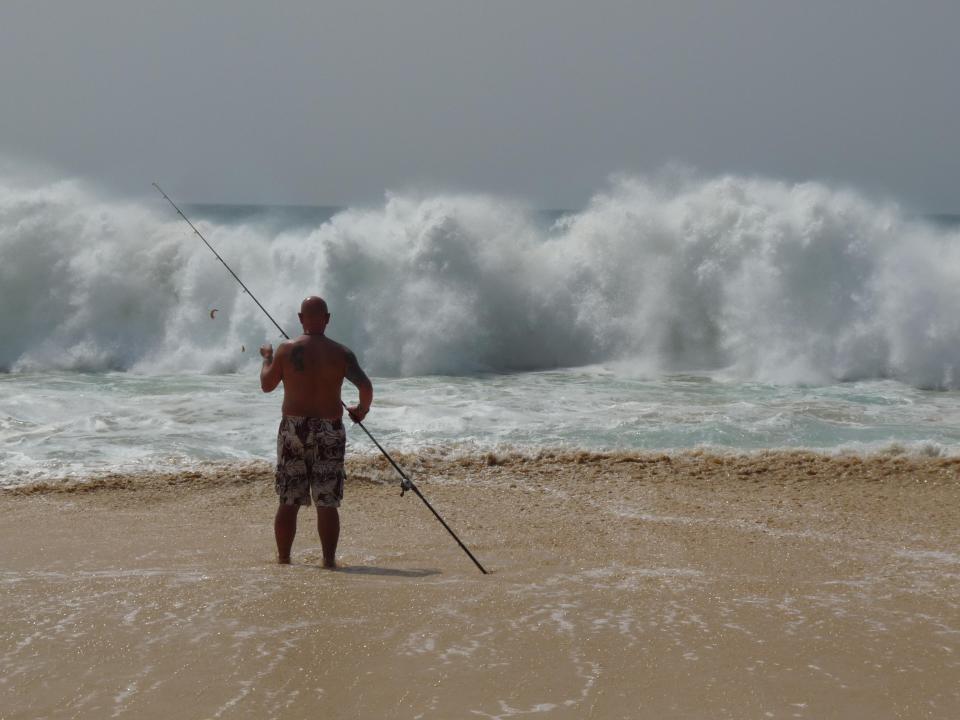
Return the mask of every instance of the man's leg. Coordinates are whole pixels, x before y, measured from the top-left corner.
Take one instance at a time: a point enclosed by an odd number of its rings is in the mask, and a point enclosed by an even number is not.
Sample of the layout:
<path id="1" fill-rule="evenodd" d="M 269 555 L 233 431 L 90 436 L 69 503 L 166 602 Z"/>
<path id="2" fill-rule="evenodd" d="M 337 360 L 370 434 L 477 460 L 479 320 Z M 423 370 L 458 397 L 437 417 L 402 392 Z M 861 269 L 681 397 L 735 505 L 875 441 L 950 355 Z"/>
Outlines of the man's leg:
<path id="1" fill-rule="evenodd" d="M 323 565 L 327 568 L 336 568 L 335 558 L 340 529 L 339 515 L 336 507 L 324 507 L 317 505 L 317 527 L 322 546 L 324 559 Z"/>
<path id="2" fill-rule="evenodd" d="M 289 565 L 292 545 L 296 534 L 297 516 L 301 505 L 288 505 L 281 503 L 278 508 L 275 518 L 274 528 L 278 554 L 278 563 Z"/>

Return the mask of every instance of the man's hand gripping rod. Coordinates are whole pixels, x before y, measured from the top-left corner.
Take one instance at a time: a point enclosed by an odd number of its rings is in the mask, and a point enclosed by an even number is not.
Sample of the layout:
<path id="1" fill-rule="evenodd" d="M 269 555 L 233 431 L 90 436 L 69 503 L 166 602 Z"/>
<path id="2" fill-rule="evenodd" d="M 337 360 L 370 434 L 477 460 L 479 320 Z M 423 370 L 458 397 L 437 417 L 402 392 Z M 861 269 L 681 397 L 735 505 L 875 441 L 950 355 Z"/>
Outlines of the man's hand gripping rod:
<path id="1" fill-rule="evenodd" d="M 354 420 L 356 424 L 360 426 L 370 439 L 386 458 L 401 477 L 401 496 L 408 490 L 413 491 L 423 502 L 483 574 L 489 574 L 486 570 L 422 494 L 406 474 L 361 422 Z M 289 336 L 258 300 L 193 224 L 156 182 L 152 184 L 191 228 L 237 281 L 245 291 L 270 320 L 285 339 L 290 340 Z M 347 408 L 346 404 L 341 400 L 342 407 Z"/>

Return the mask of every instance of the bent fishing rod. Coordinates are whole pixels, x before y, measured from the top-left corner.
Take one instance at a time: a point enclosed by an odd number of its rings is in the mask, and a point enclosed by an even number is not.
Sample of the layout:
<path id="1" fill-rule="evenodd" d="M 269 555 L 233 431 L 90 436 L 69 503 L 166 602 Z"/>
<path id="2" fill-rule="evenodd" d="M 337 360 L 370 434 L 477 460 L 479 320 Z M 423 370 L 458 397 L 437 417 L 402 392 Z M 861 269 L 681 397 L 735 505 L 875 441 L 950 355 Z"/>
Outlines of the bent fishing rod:
<path id="1" fill-rule="evenodd" d="M 408 489 L 415 493 L 443 526 L 483 574 L 489 574 L 486 570 L 419 490 L 413 482 L 362 423 L 351 416 L 352 420 L 363 430 L 401 477 L 401 498 Z M 156 182 L 151 183 L 210 250 L 245 291 L 270 320 L 284 338 L 289 341 L 290 337 L 247 287 L 196 227 Z M 345 403 L 341 400 L 343 407 L 349 411 Z"/>

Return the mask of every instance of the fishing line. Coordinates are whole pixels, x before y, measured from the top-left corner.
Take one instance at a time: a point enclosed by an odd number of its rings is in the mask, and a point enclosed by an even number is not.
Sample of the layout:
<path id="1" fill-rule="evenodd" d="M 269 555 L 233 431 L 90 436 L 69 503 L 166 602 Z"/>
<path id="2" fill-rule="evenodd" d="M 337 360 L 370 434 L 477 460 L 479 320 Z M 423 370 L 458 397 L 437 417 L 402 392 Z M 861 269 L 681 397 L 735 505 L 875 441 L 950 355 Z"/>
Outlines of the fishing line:
<path id="1" fill-rule="evenodd" d="M 414 483 L 360 421 L 355 421 L 389 462 L 401 477 L 401 498 L 408 489 L 415 493 L 443 526 L 484 575 L 489 573 L 485 569 L 418 489 Z M 169 203 L 217 258 L 251 298 L 270 320 L 284 338 L 289 341 L 290 337 L 282 328 L 207 240 L 158 184 L 151 183 Z M 347 408 L 346 404 L 341 400 L 342 407 Z"/>

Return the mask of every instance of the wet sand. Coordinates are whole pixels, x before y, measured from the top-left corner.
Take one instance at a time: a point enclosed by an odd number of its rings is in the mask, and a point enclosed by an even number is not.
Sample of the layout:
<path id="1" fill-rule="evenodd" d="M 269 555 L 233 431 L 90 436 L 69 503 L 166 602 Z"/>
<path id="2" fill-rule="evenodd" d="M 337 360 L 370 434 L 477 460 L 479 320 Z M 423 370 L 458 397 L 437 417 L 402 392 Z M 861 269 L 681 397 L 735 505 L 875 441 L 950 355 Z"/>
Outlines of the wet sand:
<path id="1" fill-rule="evenodd" d="M 302 511 L 292 566 L 275 565 L 271 524 L 275 501 L 269 465 L 213 466 L 185 474 L 104 477 L 73 485 L 35 486 L 0 493 L 0 718 L 504 718 L 525 715 L 551 718 L 960 718 L 960 459 L 829 457 L 803 453 L 773 453 L 750 456 L 556 453 L 461 457 L 441 450 L 401 459 L 424 493 L 493 574 L 482 576 L 413 494 L 402 497 L 386 464 L 370 458 L 351 462 L 342 520 L 341 571 L 323 571 L 312 509 Z"/>

